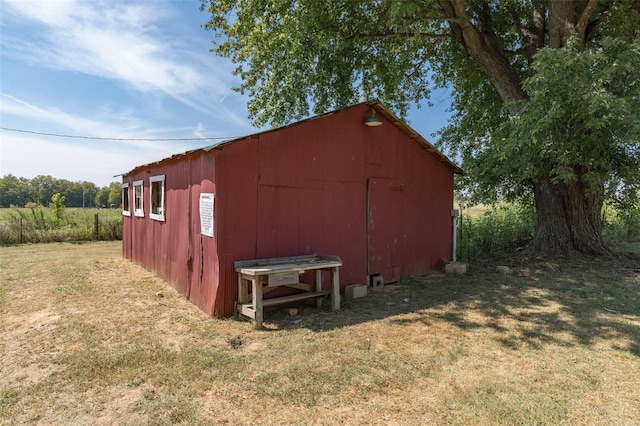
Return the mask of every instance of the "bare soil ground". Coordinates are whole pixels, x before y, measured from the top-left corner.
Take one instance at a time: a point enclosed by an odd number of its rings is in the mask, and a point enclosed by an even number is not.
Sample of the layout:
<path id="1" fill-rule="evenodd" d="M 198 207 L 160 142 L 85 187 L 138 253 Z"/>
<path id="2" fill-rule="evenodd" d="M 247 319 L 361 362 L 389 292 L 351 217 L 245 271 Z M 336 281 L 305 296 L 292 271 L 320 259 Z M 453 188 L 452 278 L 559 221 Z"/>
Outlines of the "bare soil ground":
<path id="1" fill-rule="evenodd" d="M 590 424 L 640 426 L 640 259 L 636 257 L 511 265 L 513 274 L 500 274 L 491 262 L 471 264 L 467 275 L 446 275 L 439 271 L 390 285 L 361 299 L 343 301 L 340 312 L 303 304 L 298 315 L 291 317 L 284 308 L 265 313 L 266 330 L 255 331 L 251 322 L 208 318 L 161 279 L 120 257 L 120 242 L 78 244 L 44 244 L 0 248 L 0 424 L 68 425 L 87 424 L 416 424 Z"/>

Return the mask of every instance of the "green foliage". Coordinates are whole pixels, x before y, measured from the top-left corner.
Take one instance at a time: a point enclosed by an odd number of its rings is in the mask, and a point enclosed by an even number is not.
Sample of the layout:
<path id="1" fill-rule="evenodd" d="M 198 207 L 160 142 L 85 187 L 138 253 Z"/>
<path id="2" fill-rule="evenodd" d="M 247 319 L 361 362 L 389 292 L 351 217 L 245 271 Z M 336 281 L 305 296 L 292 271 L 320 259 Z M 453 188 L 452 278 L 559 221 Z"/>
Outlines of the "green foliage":
<path id="1" fill-rule="evenodd" d="M 631 44 L 621 39 L 604 38 L 598 46 L 581 52 L 577 47 L 577 40 L 562 49 L 541 49 L 533 67 L 535 74 L 525 80 L 523 85 L 529 96 L 518 116 L 504 122 L 493 135 L 491 144 L 485 144 L 476 157 L 476 164 L 488 170 L 487 174 L 494 174 L 493 183 L 504 182 L 503 192 L 523 193 L 522 187 L 549 175 L 553 182 L 569 182 L 580 178 L 593 188 L 600 188 L 614 180 L 618 190 L 630 185 L 637 189 L 640 181 L 640 73 L 640 39 Z"/>
<path id="2" fill-rule="evenodd" d="M 235 74 L 242 79 L 237 91 L 249 95 L 248 111 L 255 124 L 281 125 L 314 112 L 321 113 L 375 96 L 403 117 L 409 106 L 427 98 L 434 87 L 451 87 L 453 117 L 441 134 L 440 148 L 462 159 L 465 175 L 457 184 L 475 201 L 491 204 L 500 200 L 513 201 L 534 200 L 540 220 L 530 248 L 549 253 L 568 250 L 605 254 L 607 250 L 598 213 L 605 199 L 628 204 L 633 200 L 625 195 L 640 190 L 640 10 L 637 0 L 563 1 L 552 2 L 468 0 L 375 1 L 313 0 L 200 0 L 212 17 L 204 28 L 214 31 L 214 52 L 237 63 Z"/>
<path id="3" fill-rule="evenodd" d="M 57 227 L 59 226 L 63 218 L 65 209 L 65 197 L 59 193 L 55 193 L 51 198 L 51 202 L 49 205 L 49 207 L 52 211 L 56 226 Z"/>
<path id="4" fill-rule="evenodd" d="M 0 178 L 0 207 L 8 207 L 12 205 L 20 206 L 24 206 L 27 201 L 28 191 L 28 180 L 24 178 L 19 178 L 10 174 Z"/>
<path id="5" fill-rule="evenodd" d="M 20 207 L 26 206 L 28 203 L 32 203 L 45 206 L 49 204 L 53 195 L 58 193 L 65 197 L 65 205 L 68 207 L 90 207 L 94 205 L 94 198 L 99 189 L 95 184 L 86 181 L 78 182 L 74 182 L 64 179 L 58 179 L 51 176 L 37 176 L 32 179 L 28 179 L 11 175 L 0 177 L 0 208 L 5 208 L 13 206 Z M 113 182 L 107 187 L 107 191 L 120 191 L 121 184 L 117 182 Z"/>
<path id="6" fill-rule="evenodd" d="M 561 49 L 549 47 L 550 32 L 567 30 L 551 27 L 552 12 L 547 2 L 505 1 L 451 1 L 237 0 L 200 0 L 211 17 L 205 28 L 214 32 L 214 52 L 236 62 L 235 74 L 242 79 L 237 90 L 249 95 L 249 112 L 256 125 L 280 125 L 308 115 L 310 110 L 319 113 L 375 96 L 403 116 L 409 107 L 428 97 L 432 87 L 451 87 L 454 116 L 442 133 L 441 147 L 462 159 L 465 176 L 461 182 L 476 200 L 492 203 L 499 198 L 512 200 L 531 197 L 533 181 L 540 178 L 553 181 L 581 179 L 598 189 L 615 181 L 625 186 L 639 182 L 640 150 L 638 143 L 640 71 L 637 29 L 640 25 L 637 4 L 630 0 L 597 2 L 582 38 Z M 472 35 L 461 33 L 471 27 L 482 40 L 474 50 Z M 584 12 L 585 2 L 574 2 L 575 10 Z M 539 44 L 532 40 L 536 27 L 541 31 Z M 463 5 L 456 11 L 454 3 Z"/>
<path id="7" fill-rule="evenodd" d="M 532 239 L 535 231 L 535 213 L 532 205 L 523 203 L 501 203 L 492 207 L 479 217 L 473 218 L 465 213 L 464 208 L 458 222 L 458 255 L 461 260 L 465 261 L 482 256 L 498 256 L 512 253 Z"/>
<path id="8" fill-rule="evenodd" d="M 100 207 L 109 207 L 113 205 L 120 208 L 121 204 L 122 184 L 117 182 L 112 182 L 108 187 L 104 187 L 98 190 L 95 197 L 95 204 Z"/>
<path id="9" fill-rule="evenodd" d="M 0 245 L 49 242 L 107 240 L 122 240 L 122 219 L 120 210 L 72 209 L 63 210 L 64 214 L 59 215 L 55 209 L 42 207 L 35 204 L 32 204 L 25 208 L 0 209 Z M 95 214 L 98 214 L 98 228 L 96 234 L 95 223 Z"/>
<path id="10" fill-rule="evenodd" d="M 107 207 L 108 203 L 109 192 L 108 188 L 104 187 L 104 188 L 99 189 L 97 193 L 96 194 L 95 199 L 94 201 L 96 206 L 103 207 Z"/>
<path id="11" fill-rule="evenodd" d="M 418 36 L 422 31 L 444 32 L 438 22 L 429 22 L 421 17 L 428 12 L 428 7 L 415 2 L 371 2 L 332 0 L 321 1 L 313 0 L 256 0 L 244 1 L 213 0 L 203 1 L 203 5 L 211 14 L 211 20 L 204 26 L 215 33 L 215 53 L 229 57 L 238 65 L 234 72 L 243 80 L 237 91 L 249 95 L 249 112 L 256 125 L 270 124 L 276 126 L 307 116 L 310 109 L 318 114 L 366 99 L 377 97 L 384 100 L 386 104 L 402 113 L 406 112 L 410 103 L 416 103 L 429 96 L 431 81 L 426 59 L 437 40 Z M 406 36 L 393 36 L 393 32 L 404 33 Z"/>
<path id="12" fill-rule="evenodd" d="M 538 53 L 532 67 L 534 73 L 522 82 L 529 98 L 522 106 L 518 115 L 510 119 L 503 108 L 499 113 L 490 108 L 459 112 L 452 124 L 442 134 L 452 143 L 451 147 L 462 152 L 465 177 L 459 182 L 479 200 L 494 201 L 500 196 L 511 200 L 530 196 L 533 183 L 548 176 L 553 183 L 574 181 L 580 179 L 594 189 L 608 188 L 608 199 L 631 202 L 621 194 L 636 193 L 640 187 L 640 65 L 640 39 L 630 42 L 622 38 L 603 37 L 598 44 L 580 50 L 577 39 L 562 49 L 545 48 Z M 488 99 L 479 100 L 474 105 L 488 105 Z M 469 95 L 459 98 L 469 102 Z"/>
<path id="13" fill-rule="evenodd" d="M 117 182 L 112 182 L 109 187 L 109 193 L 107 201 L 108 202 L 108 206 L 121 207 L 122 199 L 122 184 Z"/>
<path id="14" fill-rule="evenodd" d="M 514 254 L 524 246 L 532 239 L 535 231 L 535 210 L 531 203 L 521 202 L 495 204 L 479 217 L 474 217 L 468 213 L 469 209 L 463 207 L 457 225 L 457 256 L 464 261 L 468 261 L 482 257 L 497 257 Z M 613 247 L 624 247 L 630 244 L 640 242 L 640 202 L 630 205 L 626 204 L 622 205 L 610 204 L 606 206 L 603 211 L 604 233 L 607 240 Z"/>
<path id="15" fill-rule="evenodd" d="M 605 207 L 603 216 L 605 220 L 605 236 L 609 241 L 616 242 L 640 242 L 640 203 L 637 202 L 633 204 L 624 204 L 623 206 L 614 204 Z"/>

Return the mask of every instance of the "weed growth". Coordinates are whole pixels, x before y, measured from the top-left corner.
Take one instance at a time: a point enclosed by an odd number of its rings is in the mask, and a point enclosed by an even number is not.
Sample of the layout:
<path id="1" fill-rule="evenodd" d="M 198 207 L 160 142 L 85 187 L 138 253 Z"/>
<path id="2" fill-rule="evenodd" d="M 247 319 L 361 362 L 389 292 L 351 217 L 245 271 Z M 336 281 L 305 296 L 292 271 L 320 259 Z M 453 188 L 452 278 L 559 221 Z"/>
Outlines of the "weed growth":
<path id="1" fill-rule="evenodd" d="M 24 243 L 35 243 L 104 240 L 120 240 L 122 236 L 122 223 L 120 210 L 74 209 L 67 209 L 53 203 L 50 208 L 32 204 L 24 208 L 0 209 L 0 244 L 5 245 Z M 98 225 L 96 230 L 95 221 L 95 215 L 98 215 Z"/>
<path id="2" fill-rule="evenodd" d="M 623 209 L 610 206 L 606 206 L 603 211 L 603 218 L 605 225 L 604 229 L 607 240 L 614 243 L 636 242 L 640 242 L 640 204 Z"/>
<path id="3" fill-rule="evenodd" d="M 526 245 L 534 236 L 536 224 L 534 207 L 530 204 L 516 203 L 505 203 L 489 207 L 482 215 L 466 214 L 464 208 L 457 224 L 457 254 L 458 258 L 464 261 L 480 257 L 499 257 L 509 255 Z M 610 245 L 616 249 L 623 249 L 634 246 L 640 242 L 640 206 L 633 206 L 622 209 L 608 204 L 603 210 L 604 235 Z"/>
<path id="4" fill-rule="evenodd" d="M 458 221 L 458 228 L 457 232 L 458 238 L 458 257 L 464 261 L 484 255 L 504 255 L 523 246 L 533 237 L 535 230 L 535 212 L 533 206 L 519 203 L 510 203 L 508 204 L 501 204 L 491 207 L 480 216 L 474 218 L 469 215 L 462 214 Z"/>

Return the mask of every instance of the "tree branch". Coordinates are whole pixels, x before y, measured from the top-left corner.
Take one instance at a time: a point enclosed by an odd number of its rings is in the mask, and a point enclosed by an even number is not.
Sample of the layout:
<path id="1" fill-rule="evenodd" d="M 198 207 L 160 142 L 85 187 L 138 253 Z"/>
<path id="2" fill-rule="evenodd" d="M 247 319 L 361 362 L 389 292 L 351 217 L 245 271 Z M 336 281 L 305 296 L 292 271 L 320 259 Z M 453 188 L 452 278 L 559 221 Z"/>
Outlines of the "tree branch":
<path id="1" fill-rule="evenodd" d="M 426 39 L 447 39 L 451 38 L 451 35 L 446 33 L 441 34 L 435 33 L 423 33 L 419 32 L 415 33 L 411 32 L 398 32 L 389 29 L 383 32 L 370 34 L 355 34 L 347 36 L 343 36 L 343 40 L 374 40 L 387 38 L 394 37 L 407 38 L 418 37 Z"/>
<path id="2" fill-rule="evenodd" d="M 585 42 L 585 31 L 595 8 L 597 6 L 598 0 L 589 0 L 589 1 L 584 10 L 579 20 L 576 28 L 577 28 L 578 35 L 582 41 L 583 45 Z"/>
<path id="3" fill-rule="evenodd" d="M 444 16 L 447 17 L 447 20 L 451 29 L 451 36 L 462 45 L 464 45 L 464 42 L 461 27 L 462 23 L 461 19 L 457 18 L 454 8 L 450 0 L 438 0 L 438 2 L 443 11 Z"/>
<path id="4" fill-rule="evenodd" d="M 467 13 L 465 0 L 437 0 L 447 15 L 454 15 L 461 23 L 450 23 L 452 30 L 452 36 L 459 41 L 468 54 L 475 60 L 487 76 L 505 104 L 509 105 L 510 115 L 516 115 L 519 111 L 521 106 L 520 102 L 528 97 L 522 89 L 520 79 L 507 58 L 502 46 L 493 29 L 489 20 L 483 23 L 487 25 L 482 34 L 471 22 Z"/>

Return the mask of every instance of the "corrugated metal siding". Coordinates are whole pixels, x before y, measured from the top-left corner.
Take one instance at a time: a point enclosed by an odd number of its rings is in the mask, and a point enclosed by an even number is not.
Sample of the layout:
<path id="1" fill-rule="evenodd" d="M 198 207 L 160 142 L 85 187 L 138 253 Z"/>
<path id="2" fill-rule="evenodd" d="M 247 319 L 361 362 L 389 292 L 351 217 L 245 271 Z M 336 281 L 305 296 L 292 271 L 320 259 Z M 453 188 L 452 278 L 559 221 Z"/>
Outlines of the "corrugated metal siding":
<path id="1" fill-rule="evenodd" d="M 232 314 L 237 296 L 237 278 L 233 264 L 235 260 L 256 258 L 256 224 L 258 213 L 257 206 L 259 166 L 259 154 L 257 148 L 254 144 L 257 140 L 247 140 L 228 145 L 223 150 L 216 153 L 216 175 L 215 179 L 217 183 L 216 230 L 218 237 L 220 283 L 215 297 L 214 316 L 228 316 Z"/>
<path id="2" fill-rule="evenodd" d="M 379 274 L 383 276 L 386 282 L 398 281 L 402 273 L 402 266 L 404 262 L 403 249 L 405 235 L 403 228 L 403 212 L 404 184 L 385 178 L 369 178 L 368 183 L 368 209 L 367 214 L 368 268 L 369 274 Z"/>
<path id="3" fill-rule="evenodd" d="M 190 282 L 189 293 L 189 299 L 210 316 L 215 313 L 214 305 L 216 301 L 216 294 L 219 288 L 218 247 L 218 242 L 220 234 L 220 224 L 218 220 L 218 212 L 220 203 L 215 182 L 216 158 L 214 152 L 207 152 L 191 158 L 190 165 L 191 187 L 188 205 L 190 205 L 191 216 L 190 227 L 190 247 L 186 250 L 189 254 L 187 261 L 191 267 L 189 271 Z M 214 193 L 214 238 L 202 235 L 200 223 L 200 193 Z"/>
<path id="4" fill-rule="evenodd" d="M 231 316 L 237 296 L 237 277 L 232 264 L 237 260 L 316 253 L 337 255 L 342 258 L 341 286 L 366 282 L 368 273 L 382 273 L 388 281 L 401 276 L 423 273 L 451 255 L 451 211 L 453 201 L 453 168 L 427 151 L 425 145 L 415 142 L 402 126 L 395 126 L 388 122 L 378 128 L 369 128 L 361 124 L 369 113 L 369 106 L 364 104 L 329 115 L 227 144 L 214 151 L 195 151 L 180 159 L 173 158 L 153 165 L 152 174 L 166 174 L 166 188 L 176 192 L 167 198 L 167 223 L 159 224 L 147 218 L 131 218 L 132 240 L 131 258 L 171 281 L 205 312 L 218 316 Z M 215 192 L 215 238 L 200 236 L 199 197 L 200 192 Z M 369 264 L 371 236 L 367 230 L 371 219 L 376 226 L 387 227 L 374 244 L 383 248 L 374 256 L 390 258 L 379 263 Z M 386 190 L 375 193 L 377 214 L 371 218 L 368 208 L 368 186 L 371 182 L 384 183 Z M 125 179 L 132 182 L 147 171 L 139 168 Z M 174 203 L 184 207 L 180 214 L 171 211 L 178 208 Z"/>
<path id="5" fill-rule="evenodd" d="M 124 176 L 123 180 L 131 185 L 133 206 L 133 181 L 143 180 L 143 197 L 144 217 L 137 217 L 133 215 L 123 222 L 123 250 L 131 246 L 128 258 L 153 272 L 174 286 L 178 291 L 186 296 L 204 311 L 211 314 L 216 288 L 218 283 L 217 252 L 214 238 L 200 236 L 199 195 L 201 191 L 215 193 L 213 159 L 213 153 L 192 158 L 186 157 L 172 161 L 154 164 L 133 174 Z M 165 221 L 150 219 L 150 183 L 149 178 L 158 175 L 165 175 Z M 210 258 L 208 262 L 201 261 L 206 257 Z"/>
<path id="6" fill-rule="evenodd" d="M 402 227 L 395 227 L 392 257 L 385 278 L 390 281 L 402 274 L 425 272 L 449 255 L 451 244 L 450 238 L 453 177 L 451 169 L 433 157 L 398 128 L 389 124 L 376 128 L 368 128 L 361 125 L 368 108 L 362 107 L 328 116 L 234 143 L 223 147 L 224 167 L 219 167 L 218 181 L 224 182 L 225 192 L 234 196 L 225 199 L 223 232 L 235 236 L 224 240 L 225 264 L 221 264 L 221 289 L 230 286 L 222 311 L 230 315 L 236 296 L 237 278 L 232 266 L 234 260 L 314 253 L 336 254 L 342 257 L 341 286 L 366 282 L 368 272 L 367 197 L 367 182 L 370 177 L 388 178 L 402 187 L 401 195 L 381 203 L 385 216 Z M 432 225 L 442 229 L 433 230 Z"/>

